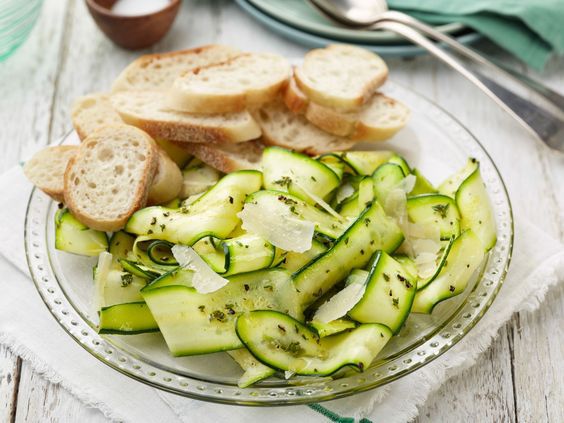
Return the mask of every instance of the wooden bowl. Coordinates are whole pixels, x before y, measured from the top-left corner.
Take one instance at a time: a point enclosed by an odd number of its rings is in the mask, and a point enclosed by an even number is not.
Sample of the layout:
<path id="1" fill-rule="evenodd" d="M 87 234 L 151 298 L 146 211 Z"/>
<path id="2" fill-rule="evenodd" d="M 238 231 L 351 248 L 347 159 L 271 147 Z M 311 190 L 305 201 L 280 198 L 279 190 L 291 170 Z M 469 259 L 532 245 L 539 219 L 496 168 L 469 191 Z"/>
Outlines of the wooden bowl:
<path id="1" fill-rule="evenodd" d="M 182 0 L 170 0 L 170 4 L 164 8 L 150 14 L 131 16 L 119 15 L 112 13 L 111 9 L 113 5 L 117 0 L 86 0 L 87 7 L 94 20 L 103 33 L 116 44 L 124 48 L 133 50 L 146 48 L 154 44 L 164 37 L 169 30 L 178 12 Z"/>

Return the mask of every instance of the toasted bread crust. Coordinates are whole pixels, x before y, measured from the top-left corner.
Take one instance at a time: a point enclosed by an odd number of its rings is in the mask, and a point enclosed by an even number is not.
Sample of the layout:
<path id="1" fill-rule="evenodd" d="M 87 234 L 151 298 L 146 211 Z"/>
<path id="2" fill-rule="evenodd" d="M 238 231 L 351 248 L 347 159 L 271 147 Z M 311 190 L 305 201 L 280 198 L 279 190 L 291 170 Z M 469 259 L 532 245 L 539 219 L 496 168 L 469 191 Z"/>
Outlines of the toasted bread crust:
<path id="1" fill-rule="evenodd" d="M 298 114 L 302 114 L 306 113 L 309 104 L 309 100 L 305 94 L 301 91 L 296 82 L 294 78 L 290 78 L 289 82 L 286 86 L 283 92 L 282 98 L 288 109 L 294 113 Z"/>
<path id="2" fill-rule="evenodd" d="M 207 52 L 221 49 L 224 56 L 222 59 L 212 60 L 207 65 L 218 64 L 237 56 L 241 53 L 236 49 L 226 46 L 215 44 L 211 44 L 191 49 L 188 49 L 170 52 L 144 55 L 138 58 L 126 67 L 115 80 L 112 86 L 112 92 L 127 90 L 144 90 L 148 87 L 134 85 L 129 79 L 141 69 L 144 69 L 156 62 L 183 56 L 195 56 L 207 53 Z M 152 90 L 158 89 L 167 90 L 170 86 L 162 86 L 158 87 L 151 87 Z M 188 67 L 182 70 L 187 71 L 194 67 Z M 170 80 L 170 85 L 173 83 Z"/>
<path id="3" fill-rule="evenodd" d="M 64 202 L 64 172 L 67 164 L 70 157 L 78 152 L 79 147 L 75 145 L 61 145 L 48 147 L 40 151 L 24 164 L 23 171 L 26 176 L 36 187 L 40 189 L 56 201 L 60 202 Z M 57 169 L 50 168 L 55 164 L 59 163 L 60 167 Z M 45 171 L 49 175 L 44 175 Z M 68 158 L 67 160 L 62 160 Z"/>
<path id="4" fill-rule="evenodd" d="M 333 44 L 321 49 L 315 49 L 308 52 L 305 56 L 303 65 L 296 68 L 294 72 L 294 76 L 298 86 L 310 100 L 324 106 L 346 111 L 354 111 L 359 109 L 370 97 L 376 88 L 382 85 L 387 78 L 388 73 L 388 69 L 384 61 L 377 55 L 359 47 L 341 44 Z M 319 57 L 330 57 L 334 54 L 336 58 L 344 52 L 351 55 L 362 56 L 363 60 L 360 63 L 371 61 L 374 66 L 379 68 L 369 72 L 371 72 L 370 78 L 366 77 L 363 86 L 355 92 L 354 96 L 349 93 L 342 95 L 342 93 L 332 92 L 320 89 L 304 69 L 308 65 L 308 61 L 314 61 Z M 316 73 L 322 75 L 323 71 L 317 69 Z"/>
<path id="5" fill-rule="evenodd" d="M 228 152 L 222 149 L 220 145 L 188 143 L 179 143 L 183 148 L 205 163 L 225 173 L 228 173 L 239 170 L 252 169 L 259 169 L 262 152 L 264 146 L 259 140 L 238 144 L 244 149 L 239 158 L 236 153 Z"/>
<path id="6" fill-rule="evenodd" d="M 65 172 L 64 187 L 64 200 L 71 213 L 81 222 L 90 228 L 102 231 L 112 232 L 122 229 L 129 218 L 134 212 L 145 206 L 150 187 L 156 171 L 158 162 L 158 151 L 155 143 L 149 135 L 139 129 L 126 125 L 109 125 L 98 130 L 84 140 L 75 156 L 70 159 Z M 110 219 L 96 216 L 86 210 L 77 198 L 73 184 L 73 176 L 78 169 L 86 159 L 86 153 L 89 149 L 88 140 L 95 140 L 102 143 L 107 143 L 109 148 L 116 148 L 116 140 L 109 140 L 103 137 L 110 136 L 114 132 L 121 131 L 125 129 L 131 132 L 132 136 L 136 136 L 145 141 L 146 148 L 145 152 L 145 165 L 143 174 L 134 187 L 125 187 L 131 197 L 131 202 L 129 207 Z"/>

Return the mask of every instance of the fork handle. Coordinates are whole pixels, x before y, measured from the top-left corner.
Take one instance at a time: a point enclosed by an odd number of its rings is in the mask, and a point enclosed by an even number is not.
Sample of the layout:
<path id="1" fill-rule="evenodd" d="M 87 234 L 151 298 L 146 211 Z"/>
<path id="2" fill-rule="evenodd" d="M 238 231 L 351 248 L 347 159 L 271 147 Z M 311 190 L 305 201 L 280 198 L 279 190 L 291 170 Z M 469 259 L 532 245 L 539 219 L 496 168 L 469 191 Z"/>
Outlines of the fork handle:
<path id="1" fill-rule="evenodd" d="M 471 71 L 452 55 L 414 29 L 405 24 L 394 21 L 384 20 L 373 24 L 374 29 L 385 29 L 401 35 L 416 44 L 422 47 L 466 78 L 492 99 L 505 111 L 516 120 L 535 137 L 540 139 L 552 148 L 564 151 L 564 121 L 536 105 L 530 101 L 519 96 L 487 78 Z"/>
<path id="2" fill-rule="evenodd" d="M 478 64 L 504 77 L 504 78 L 521 87 L 529 93 L 533 90 L 545 101 L 550 102 L 552 106 L 556 106 L 555 114 L 563 113 L 559 116 L 564 119 L 564 96 L 549 89 L 543 85 L 531 80 L 523 75 L 517 75 L 499 66 L 480 54 L 460 43 L 456 40 L 448 35 L 440 32 L 425 23 L 402 12 L 394 11 L 386 11 L 381 16 L 381 20 L 388 20 L 401 23 L 413 28 L 429 37 L 446 45 L 457 53 L 473 62 Z"/>

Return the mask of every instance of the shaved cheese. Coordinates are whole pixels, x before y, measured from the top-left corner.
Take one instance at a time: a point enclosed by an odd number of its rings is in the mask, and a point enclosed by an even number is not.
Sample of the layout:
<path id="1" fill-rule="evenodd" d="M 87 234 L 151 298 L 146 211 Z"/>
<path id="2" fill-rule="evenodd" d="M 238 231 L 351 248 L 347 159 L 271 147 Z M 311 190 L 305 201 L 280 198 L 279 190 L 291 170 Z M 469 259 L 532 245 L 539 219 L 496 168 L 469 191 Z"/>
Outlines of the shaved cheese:
<path id="1" fill-rule="evenodd" d="M 313 320 L 323 323 L 328 323 L 334 320 L 336 320 L 342 317 L 358 303 L 364 294 L 366 287 L 364 283 L 351 283 L 342 290 L 329 299 L 328 301 L 321 305 L 314 316 Z"/>
<path id="2" fill-rule="evenodd" d="M 414 174 L 410 174 L 403 178 L 398 185 L 398 188 L 405 192 L 407 194 L 408 194 L 412 191 L 414 187 L 416 182 L 416 178 Z"/>
<path id="3" fill-rule="evenodd" d="M 92 304 L 94 311 L 93 315 L 97 315 L 100 309 L 105 306 L 104 295 L 105 287 L 105 283 L 107 279 L 109 273 L 112 267 L 113 259 L 113 255 L 110 253 L 104 251 L 99 254 L 97 266 L 96 268 L 94 281 L 95 283 L 95 293 Z"/>
<path id="4" fill-rule="evenodd" d="M 317 204 L 319 205 L 329 213 L 341 221 L 344 221 L 343 217 L 336 212 L 333 208 L 320 197 L 309 191 L 306 187 L 302 185 L 297 182 L 293 182 L 296 186 L 300 188 L 305 194 Z"/>
<path id="5" fill-rule="evenodd" d="M 283 203 L 275 202 L 267 209 L 256 204 L 250 203 L 246 203 L 242 211 L 237 215 L 242 221 L 242 229 L 260 236 L 275 246 L 284 250 L 302 253 L 310 249 L 312 245 L 312 240 L 315 227 L 315 223 L 297 218 Z"/>
<path id="6" fill-rule="evenodd" d="M 214 292 L 218 290 L 227 284 L 228 280 L 220 276 L 212 270 L 209 266 L 191 247 L 179 245 L 175 245 L 172 249 L 173 256 L 182 268 L 194 271 L 192 283 L 197 292 L 204 294 Z"/>
<path id="7" fill-rule="evenodd" d="M 295 375 L 295 372 L 293 371 L 287 370 L 284 372 L 284 376 L 286 380 L 290 379 L 291 377 Z"/>
<path id="8" fill-rule="evenodd" d="M 341 203 L 344 200 L 350 197 L 354 194 L 355 190 L 353 186 L 349 183 L 344 183 L 339 189 L 336 194 L 336 199 L 337 203 Z"/>

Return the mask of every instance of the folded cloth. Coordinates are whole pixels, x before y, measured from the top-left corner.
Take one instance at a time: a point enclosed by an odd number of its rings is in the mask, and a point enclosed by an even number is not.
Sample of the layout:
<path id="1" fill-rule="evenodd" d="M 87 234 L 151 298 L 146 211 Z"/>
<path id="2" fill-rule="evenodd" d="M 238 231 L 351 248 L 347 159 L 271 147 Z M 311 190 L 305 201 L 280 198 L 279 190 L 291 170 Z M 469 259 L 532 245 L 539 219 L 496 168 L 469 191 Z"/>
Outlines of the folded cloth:
<path id="1" fill-rule="evenodd" d="M 28 274 L 23 243 L 23 230 L 27 200 L 31 189 L 20 168 L 16 167 L 0 177 L 0 240 L 0 273 L 0 342 L 28 361 L 34 369 L 51 381 L 60 384 L 87 405 L 98 408 L 108 417 L 120 421 L 143 422 L 189 422 L 214 423 L 220 421 L 240 422 L 267 421 L 274 423 L 292 421 L 325 422 L 329 421 L 348 422 L 355 420 L 394 423 L 409 421 L 417 415 L 417 407 L 422 405 L 430 393 L 454 374 L 471 365 L 490 344 L 497 331 L 515 312 L 524 308 L 534 309 L 544 297 L 549 287 L 564 280 L 564 247 L 543 230 L 517 215 L 515 223 L 516 237 L 513 262 L 506 281 L 491 309 L 468 335 L 447 353 L 423 368 L 385 387 L 343 399 L 314 405 L 271 408 L 234 407 L 189 399 L 162 392 L 133 380 L 106 366 L 85 351 L 62 330 L 43 304 Z"/>
<path id="2" fill-rule="evenodd" d="M 564 54 L 564 5 L 561 0 L 477 0 L 473 1 L 453 0 L 389 0 L 388 4 L 391 9 L 402 11 L 422 20 L 435 24 L 454 22 L 459 22 L 471 27 L 531 66 L 538 70 L 542 69 L 552 53 Z"/>

